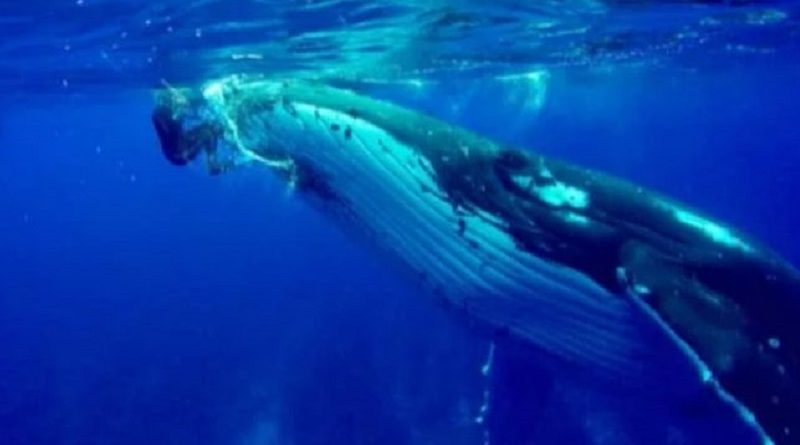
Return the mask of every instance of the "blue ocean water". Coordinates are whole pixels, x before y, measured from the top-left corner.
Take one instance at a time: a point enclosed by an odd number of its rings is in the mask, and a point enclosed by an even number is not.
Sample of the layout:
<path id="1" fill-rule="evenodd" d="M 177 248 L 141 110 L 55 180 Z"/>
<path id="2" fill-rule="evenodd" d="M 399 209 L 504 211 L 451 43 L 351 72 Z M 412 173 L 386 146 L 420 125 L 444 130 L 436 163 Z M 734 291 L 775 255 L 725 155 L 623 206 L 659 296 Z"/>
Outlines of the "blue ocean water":
<path id="1" fill-rule="evenodd" d="M 201 82 L 219 75 L 244 72 L 309 77 L 347 85 L 410 106 L 497 139 L 622 176 L 689 203 L 752 234 L 796 265 L 800 264 L 798 192 L 800 188 L 800 9 L 790 2 L 544 2 L 284 1 L 135 2 L 135 1 L 0 2 L 0 170 L 0 443 L 5 444 L 537 444 L 632 444 L 757 443 L 736 420 L 698 403 L 676 409 L 642 405 L 596 388 L 565 385 L 557 370 L 538 368 L 535 358 L 498 351 L 491 376 L 481 374 L 491 342 L 468 324 L 431 303 L 416 288 L 293 196 L 280 182 L 252 169 L 212 178 L 199 168 L 177 169 L 163 161 L 150 121 L 153 88 Z M 487 389 L 491 394 L 487 422 L 477 422 Z"/>

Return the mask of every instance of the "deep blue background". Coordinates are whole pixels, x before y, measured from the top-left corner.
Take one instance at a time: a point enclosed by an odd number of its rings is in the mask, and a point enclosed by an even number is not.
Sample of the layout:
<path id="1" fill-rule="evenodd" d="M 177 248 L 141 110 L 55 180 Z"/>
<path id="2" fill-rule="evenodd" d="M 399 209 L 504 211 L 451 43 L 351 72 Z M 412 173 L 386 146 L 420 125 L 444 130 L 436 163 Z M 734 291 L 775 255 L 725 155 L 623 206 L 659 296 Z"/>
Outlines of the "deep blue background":
<path id="1" fill-rule="evenodd" d="M 289 436 L 293 444 L 343 444 L 480 443 L 482 431 L 472 420 L 481 402 L 483 383 L 479 370 L 487 350 L 486 341 L 433 305 L 373 256 L 362 251 L 268 176 L 250 170 L 212 179 L 198 168 L 175 169 L 162 160 L 149 124 L 150 99 L 145 91 L 103 97 L 66 94 L 4 105 L 0 125 L 0 444 L 269 444 Z M 796 194 L 800 187 L 800 90 L 798 69 L 791 66 L 755 66 L 705 73 L 626 71 L 552 75 L 546 107 L 538 114 L 508 110 L 481 99 L 481 88 L 496 94 L 496 85 L 472 84 L 477 99 L 455 114 L 446 106 L 457 92 L 433 89 L 405 99 L 425 110 L 458 121 L 494 137 L 625 176 L 688 202 L 750 232 L 800 265 L 800 244 L 794 235 L 800 223 Z M 515 426 L 496 421 L 498 443 L 526 437 L 561 437 L 557 443 L 584 443 L 575 426 L 536 397 L 548 384 L 522 366 L 506 368 L 496 409 L 517 415 Z"/>

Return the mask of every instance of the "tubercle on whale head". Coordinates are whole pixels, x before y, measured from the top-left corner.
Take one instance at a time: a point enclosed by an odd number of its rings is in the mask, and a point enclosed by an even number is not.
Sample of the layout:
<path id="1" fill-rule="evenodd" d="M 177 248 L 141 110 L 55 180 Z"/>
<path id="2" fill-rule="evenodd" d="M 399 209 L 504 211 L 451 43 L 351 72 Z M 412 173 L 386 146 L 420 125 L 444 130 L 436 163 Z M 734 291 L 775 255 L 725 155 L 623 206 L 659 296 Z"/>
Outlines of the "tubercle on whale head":
<path id="1" fill-rule="evenodd" d="M 239 163 L 231 153 L 224 155 L 220 149 L 224 146 L 226 127 L 210 108 L 206 98 L 195 90 L 184 88 L 170 88 L 156 92 L 155 97 L 156 105 L 151 115 L 151 120 L 158 138 L 162 153 L 171 164 L 178 166 L 186 166 L 204 155 L 207 170 L 213 176 L 232 169 Z"/>
<path id="2" fill-rule="evenodd" d="M 285 153 L 272 150 L 261 144 L 254 144 L 239 137 L 239 124 L 235 121 L 248 113 L 261 111 L 279 99 L 286 82 L 276 81 L 258 82 L 258 89 L 247 88 L 248 82 L 244 82 L 237 75 L 204 84 L 194 88 L 174 88 L 170 86 L 154 93 L 156 105 L 151 117 L 163 154 L 172 165 L 186 166 L 204 155 L 209 174 L 216 175 L 232 170 L 241 165 L 256 164 L 267 167 L 287 182 L 292 190 L 307 182 L 308 176 L 305 169 Z"/>
<path id="3" fill-rule="evenodd" d="M 188 164 L 197 158 L 201 153 L 213 151 L 218 138 L 221 134 L 222 128 L 212 122 L 207 122 L 194 118 L 197 100 L 192 98 L 188 90 L 169 89 L 156 93 L 156 106 L 151 115 L 151 120 L 156 132 L 163 154 L 168 161 L 174 165 L 183 166 Z"/>

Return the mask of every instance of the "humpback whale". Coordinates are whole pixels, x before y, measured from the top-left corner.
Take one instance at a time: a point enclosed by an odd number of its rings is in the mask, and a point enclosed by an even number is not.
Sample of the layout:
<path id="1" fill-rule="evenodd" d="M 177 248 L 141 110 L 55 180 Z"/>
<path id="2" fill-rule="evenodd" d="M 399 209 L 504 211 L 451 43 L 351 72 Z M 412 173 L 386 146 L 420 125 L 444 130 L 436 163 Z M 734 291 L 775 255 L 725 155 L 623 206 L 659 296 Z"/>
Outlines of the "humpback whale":
<path id="1" fill-rule="evenodd" d="M 653 391 L 677 369 L 651 350 L 656 342 L 675 350 L 700 386 L 714 392 L 758 432 L 764 443 L 800 444 L 800 274 L 779 255 L 740 232 L 671 199 L 610 175 L 505 145 L 409 109 L 343 89 L 306 81 L 232 77 L 211 82 L 198 89 L 159 90 L 152 119 L 166 157 L 181 166 L 205 151 L 213 174 L 241 165 L 259 165 L 274 172 L 348 230 L 384 252 L 424 286 L 430 296 L 482 325 L 552 356 L 622 380 L 649 381 Z"/>

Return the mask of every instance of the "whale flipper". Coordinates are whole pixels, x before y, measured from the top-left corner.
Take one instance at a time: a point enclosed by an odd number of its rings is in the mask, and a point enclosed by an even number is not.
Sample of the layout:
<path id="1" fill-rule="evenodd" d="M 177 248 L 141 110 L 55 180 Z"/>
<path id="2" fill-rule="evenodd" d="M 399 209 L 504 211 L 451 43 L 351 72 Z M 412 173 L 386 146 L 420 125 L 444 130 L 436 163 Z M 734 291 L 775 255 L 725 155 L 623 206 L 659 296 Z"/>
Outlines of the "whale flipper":
<path id="1" fill-rule="evenodd" d="M 785 436 L 792 434 L 792 427 L 800 416 L 800 396 L 794 376 L 798 371 L 797 356 L 780 351 L 793 346 L 785 344 L 779 332 L 794 331 L 799 328 L 785 322 L 793 314 L 777 312 L 769 314 L 770 299 L 788 298 L 791 302 L 782 309 L 792 308 L 791 300 L 800 293 L 800 286 L 791 293 L 784 293 L 795 280 L 793 276 L 776 273 L 776 269 L 764 270 L 764 264 L 739 258 L 729 260 L 703 254 L 689 254 L 678 257 L 666 256 L 641 243 L 632 243 L 625 248 L 621 269 L 633 299 L 637 299 L 674 334 L 675 340 L 681 343 L 707 367 L 705 378 L 716 380 L 722 391 L 729 394 L 758 417 L 758 421 L 769 431 L 776 431 Z M 752 313 L 751 304 L 731 299 L 726 291 L 732 288 L 749 300 L 761 301 L 760 317 Z M 798 340 L 796 335 L 788 338 L 790 343 Z M 773 320 L 772 324 L 764 325 L 766 319 Z"/>

